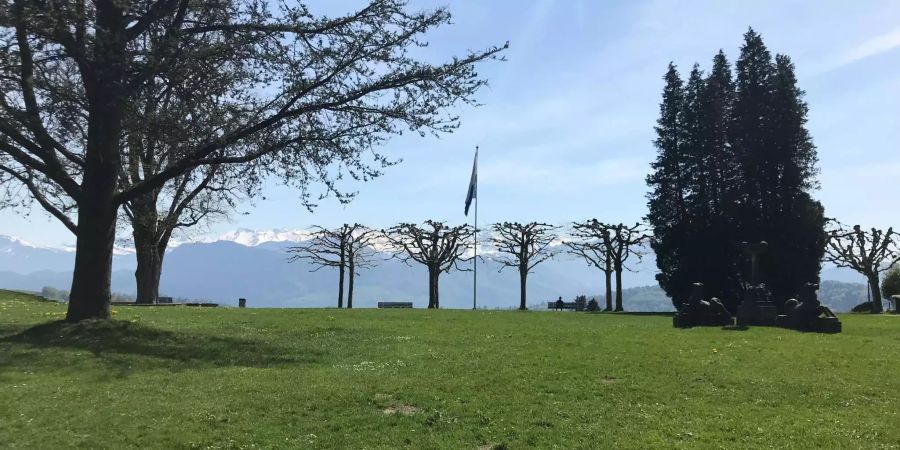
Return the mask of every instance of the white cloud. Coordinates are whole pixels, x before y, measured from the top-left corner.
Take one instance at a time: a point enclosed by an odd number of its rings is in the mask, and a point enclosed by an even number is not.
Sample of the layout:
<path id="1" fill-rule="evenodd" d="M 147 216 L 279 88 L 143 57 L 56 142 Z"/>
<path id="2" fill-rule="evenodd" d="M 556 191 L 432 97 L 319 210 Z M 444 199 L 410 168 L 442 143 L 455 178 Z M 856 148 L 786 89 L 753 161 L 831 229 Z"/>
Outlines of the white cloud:
<path id="1" fill-rule="evenodd" d="M 900 46 L 900 28 L 895 28 L 891 30 L 845 49 L 835 61 L 820 69 L 818 73 L 822 73 L 855 63 L 861 60 L 894 50 Z"/>

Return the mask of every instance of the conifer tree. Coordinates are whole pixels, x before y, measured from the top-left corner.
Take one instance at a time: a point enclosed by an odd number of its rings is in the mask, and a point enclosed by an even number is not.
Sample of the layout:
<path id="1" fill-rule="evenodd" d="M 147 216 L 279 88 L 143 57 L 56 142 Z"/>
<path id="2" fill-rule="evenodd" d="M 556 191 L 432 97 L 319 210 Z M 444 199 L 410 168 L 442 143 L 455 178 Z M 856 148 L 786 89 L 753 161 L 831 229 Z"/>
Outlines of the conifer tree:
<path id="1" fill-rule="evenodd" d="M 816 185 L 816 152 L 805 126 L 807 110 L 802 91 L 798 88 L 793 65 L 788 57 L 779 55 L 774 63 L 760 36 L 751 29 L 747 32 L 737 65 L 737 89 L 733 127 L 734 148 L 739 170 L 739 194 L 741 205 L 736 221 L 739 241 L 768 241 L 769 249 L 761 267 L 774 301 L 779 305 L 787 299 L 798 295 L 800 289 L 806 282 L 818 282 L 826 242 L 824 208 L 808 194 Z"/>
<path id="2" fill-rule="evenodd" d="M 674 64 L 670 63 L 664 78 L 665 82 L 660 109 L 660 115 L 655 128 L 657 137 L 654 144 L 657 149 L 657 158 L 651 165 L 653 172 L 646 178 L 651 191 L 648 195 L 648 206 L 649 212 L 646 218 L 653 231 L 651 246 L 655 253 L 659 272 L 657 278 L 661 286 L 676 302 L 688 293 L 690 282 L 680 273 L 685 269 L 684 264 L 680 264 L 681 252 L 686 250 L 683 245 L 687 216 L 685 200 L 687 192 L 686 181 L 683 172 L 686 159 L 685 149 L 681 141 L 684 134 L 682 128 L 684 93 L 684 85 Z"/>
<path id="3" fill-rule="evenodd" d="M 695 282 L 703 282 L 709 295 L 719 297 L 732 312 L 739 300 L 745 257 L 736 243 L 743 241 L 768 241 L 770 250 L 762 264 L 765 280 L 778 304 L 797 295 L 804 284 L 817 281 L 826 242 L 824 208 L 809 195 L 816 186 L 816 149 L 805 126 L 808 108 L 798 85 L 790 58 L 780 54 L 774 60 L 759 35 L 751 29 L 745 35 L 733 82 L 730 64 L 721 50 L 714 58 L 711 72 L 705 77 L 697 64 L 683 85 L 673 64 L 669 64 L 656 133 L 657 158 L 647 179 L 650 188 L 648 221 L 655 232 L 651 245 L 657 255 L 658 280 L 677 307 Z"/>
<path id="4" fill-rule="evenodd" d="M 699 260 L 699 281 L 704 283 L 705 293 L 720 298 L 728 309 L 735 310 L 739 295 L 738 261 L 734 258 L 737 253 L 734 217 L 739 196 L 734 187 L 737 179 L 735 159 L 729 135 L 734 99 L 734 88 L 730 64 L 721 49 L 713 59 L 712 70 L 706 79 L 700 97 L 700 109 L 701 125 L 698 130 L 699 154 L 695 164 L 700 177 L 695 186 L 704 193 L 696 197 L 703 200 L 701 204 L 695 206 L 695 210 L 704 220 L 692 227 L 700 239 L 695 245 L 701 250 Z"/>

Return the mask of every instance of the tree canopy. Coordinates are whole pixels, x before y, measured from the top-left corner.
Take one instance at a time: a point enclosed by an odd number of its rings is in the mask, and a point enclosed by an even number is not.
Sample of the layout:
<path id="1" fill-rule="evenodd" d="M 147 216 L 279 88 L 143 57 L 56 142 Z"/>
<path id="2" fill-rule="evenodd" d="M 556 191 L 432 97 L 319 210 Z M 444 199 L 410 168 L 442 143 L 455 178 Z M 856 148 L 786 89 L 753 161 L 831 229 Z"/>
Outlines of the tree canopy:
<path id="1" fill-rule="evenodd" d="M 816 151 L 805 125 L 808 109 L 798 85 L 790 57 L 780 54 L 773 59 L 759 35 L 751 29 L 745 35 L 734 73 L 723 51 L 713 57 L 712 71 L 706 76 L 696 64 L 685 84 L 673 63 L 667 69 L 654 144 L 658 153 L 647 181 L 649 187 L 647 219 L 653 229 L 652 247 L 656 253 L 660 284 L 676 305 L 688 297 L 692 283 L 703 282 L 707 294 L 719 298 L 734 312 L 748 274 L 738 243 L 768 241 L 770 250 L 761 263 L 764 280 L 777 304 L 796 296 L 805 283 L 818 281 L 825 244 L 824 207 L 809 194 L 817 187 Z"/>
<path id="2" fill-rule="evenodd" d="M 460 122 L 448 109 L 460 103 L 474 104 L 474 93 L 487 82 L 474 71 L 477 62 L 497 58 L 504 47 L 492 47 L 436 64 L 416 58 L 411 49 L 427 44 L 425 34 L 451 21 L 447 8 L 414 12 L 402 0 L 374 0 L 359 10 L 335 18 L 314 15 L 305 5 L 236 0 L 209 3 L 192 0 L 40 2 L 16 0 L 0 8 L 0 86 L 5 94 L 0 101 L 0 179 L 6 206 L 27 205 L 32 199 L 77 235 L 75 267 L 67 320 L 109 317 L 111 261 L 119 207 L 199 168 L 235 164 L 243 166 L 237 176 L 253 179 L 275 177 L 299 189 L 308 201 L 311 183 L 321 183 L 326 192 L 346 200 L 351 194 L 342 193 L 337 182 L 346 176 L 364 180 L 380 175 L 380 167 L 393 161 L 376 150 L 389 137 L 409 130 L 423 135 L 451 132 Z M 216 83 L 202 100 L 215 127 L 205 129 L 178 150 L 163 145 L 158 151 L 173 150 L 164 161 L 159 157 L 139 180 L 125 183 L 126 160 L 135 153 L 124 150 L 129 109 L 154 90 L 203 88 L 205 83 Z M 169 115 L 142 115 L 148 130 L 165 130 Z"/>

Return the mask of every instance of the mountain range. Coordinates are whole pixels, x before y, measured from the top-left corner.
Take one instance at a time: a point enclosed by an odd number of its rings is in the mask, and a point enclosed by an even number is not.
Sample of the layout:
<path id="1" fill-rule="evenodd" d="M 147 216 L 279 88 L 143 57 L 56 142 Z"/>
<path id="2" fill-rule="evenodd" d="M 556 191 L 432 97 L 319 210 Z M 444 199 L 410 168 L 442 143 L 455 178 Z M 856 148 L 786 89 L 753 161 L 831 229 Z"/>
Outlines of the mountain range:
<path id="1" fill-rule="evenodd" d="M 314 267 L 303 261 L 291 263 L 287 261 L 287 248 L 310 238 L 307 230 L 281 230 L 259 231 L 241 229 L 216 238 L 177 243 L 166 255 L 160 288 L 161 295 L 235 305 L 238 298 L 247 298 L 251 307 L 327 307 L 336 305 L 337 271 L 328 267 L 312 273 Z M 52 247 L 34 245 L 15 237 L 0 236 L 0 288 L 40 291 L 45 286 L 67 290 L 71 283 L 71 269 L 74 262 L 74 249 L 68 246 Z M 380 254 L 383 258 L 377 267 L 361 272 L 356 280 L 354 307 L 375 307 L 378 301 L 412 301 L 417 308 L 427 305 L 427 272 L 423 266 L 406 264 L 385 254 Z M 539 307 L 560 296 L 569 300 L 577 295 L 593 295 L 603 290 L 602 273 L 569 255 L 564 254 L 538 265 L 528 281 L 528 305 Z M 504 269 L 485 246 L 480 251 L 486 257 L 478 266 L 478 306 L 488 308 L 511 308 L 518 305 L 518 277 L 514 270 Z M 636 271 L 623 274 L 625 309 L 639 311 L 666 311 L 672 309 L 671 302 L 655 284 L 655 264 L 651 253 L 631 267 Z M 823 270 L 822 279 L 845 283 L 822 283 L 821 299 L 829 298 L 827 290 L 853 293 L 832 301 L 834 309 L 845 310 L 864 300 L 865 287 L 856 273 L 834 268 Z M 455 271 L 440 277 L 440 295 L 442 308 L 472 308 L 472 273 Z M 134 294 L 134 250 L 117 247 L 113 265 L 112 290 L 124 294 Z"/>

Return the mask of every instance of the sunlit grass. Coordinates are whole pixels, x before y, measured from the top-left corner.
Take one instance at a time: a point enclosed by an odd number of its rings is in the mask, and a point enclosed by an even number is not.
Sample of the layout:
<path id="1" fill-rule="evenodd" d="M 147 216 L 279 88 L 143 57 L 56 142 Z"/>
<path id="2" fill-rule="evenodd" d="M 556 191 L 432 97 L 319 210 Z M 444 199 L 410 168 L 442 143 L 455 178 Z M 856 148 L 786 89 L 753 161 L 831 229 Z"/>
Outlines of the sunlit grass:
<path id="1" fill-rule="evenodd" d="M 483 448 L 627 448 L 679 447 L 900 448 L 900 317 L 843 316 L 844 333 L 837 335 L 804 334 L 780 329 L 672 329 L 670 317 L 566 313 L 397 310 L 317 310 L 118 307 L 114 320 L 73 325 L 61 323 L 65 306 L 0 291 L 0 447 L 23 448 Z"/>

